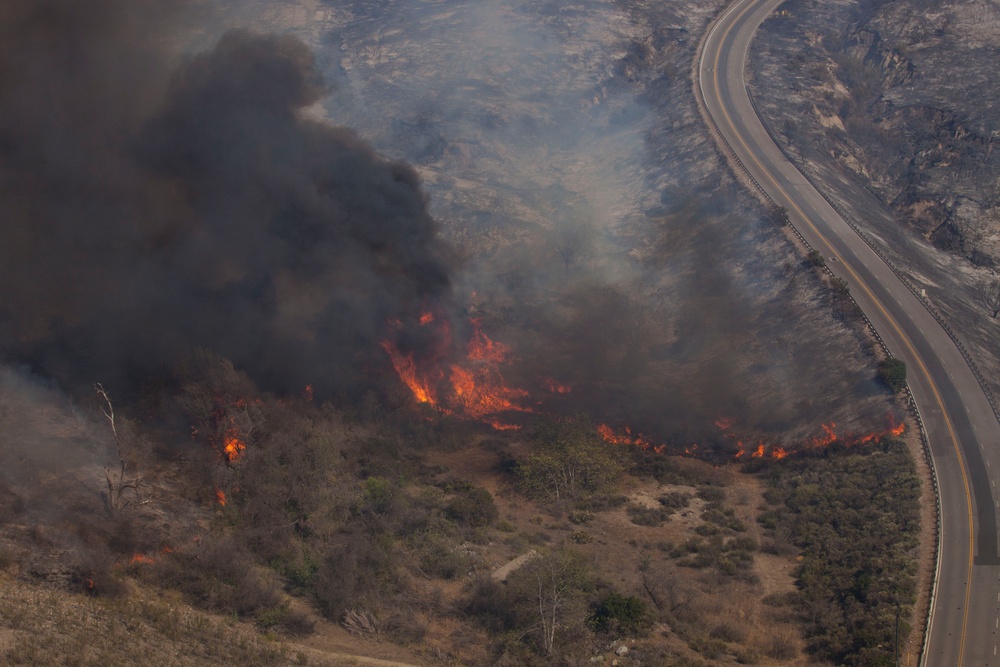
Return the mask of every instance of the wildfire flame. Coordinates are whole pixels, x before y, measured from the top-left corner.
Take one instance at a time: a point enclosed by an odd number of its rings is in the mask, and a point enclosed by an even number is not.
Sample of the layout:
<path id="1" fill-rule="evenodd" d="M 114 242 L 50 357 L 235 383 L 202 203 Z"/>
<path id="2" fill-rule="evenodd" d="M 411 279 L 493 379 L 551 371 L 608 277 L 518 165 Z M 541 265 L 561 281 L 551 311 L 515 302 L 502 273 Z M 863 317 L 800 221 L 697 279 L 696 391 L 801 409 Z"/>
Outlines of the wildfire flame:
<path id="1" fill-rule="evenodd" d="M 534 412 L 525 402 L 530 395 L 525 389 L 507 386 L 499 367 L 512 362 L 512 351 L 505 344 L 491 339 L 485 332 L 480 318 L 469 318 L 472 331 L 466 347 L 465 359 L 454 362 L 443 361 L 454 348 L 449 320 L 429 310 L 420 314 L 416 321 L 420 327 L 433 327 L 426 331 L 438 349 L 426 359 L 415 359 L 413 352 L 403 352 L 389 336 L 379 344 L 388 356 L 396 373 L 418 403 L 431 405 L 444 414 L 469 417 L 487 424 L 498 430 L 518 430 L 521 426 L 501 420 L 498 415 L 514 412 Z M 751 448 L 749 458 L 780 460 L 802 449 L 820 449 L 836 443 L 849 447 L 876 442 L 887 436 L 900 436 L 904 431 L 904 425 L 895 423 L 891 416 L 889 429 L 865 434 L 838 435 L 833 421 L 820 425 L 821 434 L 806 441 L 802 447 L 791 450 L 761 441 Z M 617 432 L 607 424 L 597 426 L 599 436 L 610 444 L 634 446 L 661 454 L 673 451 L 695 457 L 700 445 L 694 444 L 681 448 L 655 443 L 641 433 L 635 432 L 627 425 Z M 725 437 L 736 444 L 735 460 L 745 457 L 749 448 L 735 433 L 735 419 L 719 418 L 715 423 Z M 553 394 L 568 394 L 572 388 L 551 378 L 542 378 L 540 387 Z M 246 447 L 235 433 L 236 459 Z M 400 331 L 405 327 L 399 319 L 389 322 L 391 328 Z"/>
<path id="2" fill-rule="evenodd" d="M 130 560 L 130 564 L 155 564 L 155 559 L 145 554 L 139 553 L 135 553 Z"/>
<path id="3" fill-rule="evenodd" d="M 246 444 L 236 433 L 235 427 L 229 432 L 227 432 L 223 453 L 229 463 L 237 462 L 242 456 L 246 448 Z"/>
<path id="4" fill-rule="evenodd" d="M 809 439 L 803 448 L 791 451 L 783 447 L 759 442 L 751 449 L 749 458 L 780 460 L 804 449 L 821 449 L 837 443 L 845 447 L 851 447 L 875 443 L 886 437 L 898 437 L 905 432 L 905 424 L 896 422 L 890 413 L 888 417 L 889 427 L 883 430 L 869 433 L 838 436 L 835 423 L 829 422 L 821 425 L 822 435 Z M 681 448 L 669 448 L 664 444 L 654 444 L 640 434 L 634 434 L 630 426 L 625 426 L 622 432 L 616 433 L 608 424 L 600 424 L 596 429 L 602 439 L 611 444 L 636 446 L 648 451 L 663 453 L 670 451 L 683 455 L 694 456 L 698 449 L 698 445 L 694 444 Z M 743 440 L 738 439 L 734 431 L 735 420 L 720 417 L 715 423 L 726 438 L 735 441 L 736 451 L 732 458 L 738 460 L 746 456 L 748 448 Z"/>
<path id="5" fill-rule="evenodd" d="M 220 489 L 216 489 L 215 493 L 217 502 L 221 506 L 225 506 L 227 502 L 226 494 Z"/>
<path id="6" fill-rule="evenodd" d="M 498 430 L 518 430 L 521 426 L 500 420 L 497 415 L 512 412 L 532 412 L 531 408 L 522 403 L 529 395 L 525 389 L 507 386 L 500 370 L 501 365 L 511 363 L 511 352 L 507 346 L 490 338 L 483 330 L 481 320 L 471 318 L 472 333 L 466 347 L 466 358 L 459 362 L 447 364 L 440 358 L 452 347 L 450 327 L 431 312 L 424 312 L 419 318 L 420 327 L 436 324 L 440 352 L 427 362 L 417 363 L 412 353 L 404 353 L 389 339 L 383 340 L 380 345 L 387 354 L 399 378 L 408 387 L 417 403 L 432 405 L 445 414 L 466 416 L 486 423 Z M 402 328 L 402 322 L 394 321 L 392 327 Z"/>
<path id="7" fill-rule="evenodd" d="M 640 434 L 634 434 L 629 426 L 624 426 L 624 432 L 620 434 L 616 434 L 612 428 L 606 424 L 601 423 L 597 428 L 598 434 L 607 442 L 618 445 L 630 445 L 639 447 L 645 450 L 652 451 L 659 454 L 664 454 L 667 450 L 666 445 L 655 445 Z"/>
<path id="8" fill-rule="evenodd" d="M 423 376 L 419 373 L 414 362 L 412 353 L 404 355 L 397 350 L 390 341 L 385 340 L 380 344 L 388 354 L 396 371 L 400 378 L 410 389 L 418 403 L 428 403 L 432 405 L 437 405 L 436 393 L 433 388 L 436 379 Z"/>

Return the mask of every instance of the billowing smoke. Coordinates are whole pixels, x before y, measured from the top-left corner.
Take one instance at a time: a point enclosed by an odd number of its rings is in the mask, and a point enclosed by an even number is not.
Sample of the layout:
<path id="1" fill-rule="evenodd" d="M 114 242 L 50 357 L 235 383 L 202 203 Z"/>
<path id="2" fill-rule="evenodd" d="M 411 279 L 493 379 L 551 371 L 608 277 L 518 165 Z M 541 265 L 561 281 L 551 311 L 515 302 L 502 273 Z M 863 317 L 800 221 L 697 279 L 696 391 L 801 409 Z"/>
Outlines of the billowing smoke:
<path id="1" fill-rule="evenodd" d="M 327 391 L 350 386 L 373 360 L 385 361 L 376 343 L 392 317 L 408 321 L 428 303 L 446 307 L 450 292 L 450 250 L 438 235 L 414 169 L 382 158 L 350 131 L 312 118 L 308 111 L 327 91 L 311 52 L 297 39 L 230 31 L 210 50 L 173 63 L 166 39 L 173 19 L 172 2 L 23 2 L 7 3 L 0 18 L 0 197 L 5 215 L 0 230 L 0 341 L 3 353 L 70 382 L 135 381 L 166 367 L 197 346 L 212 348 L 275 389 L 298 389 L 310 382 Z"/>

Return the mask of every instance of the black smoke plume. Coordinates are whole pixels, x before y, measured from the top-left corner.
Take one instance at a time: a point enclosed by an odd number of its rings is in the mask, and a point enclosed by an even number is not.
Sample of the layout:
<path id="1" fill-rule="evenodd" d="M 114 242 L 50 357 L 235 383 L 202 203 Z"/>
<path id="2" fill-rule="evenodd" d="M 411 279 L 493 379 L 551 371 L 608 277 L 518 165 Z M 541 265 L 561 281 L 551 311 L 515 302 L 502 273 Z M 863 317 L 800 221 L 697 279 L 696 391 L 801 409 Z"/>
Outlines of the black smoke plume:
<path id="1" fill-rule="evenodd" d="M 210 50 L 178 60 L 166 38 L 176 14 L 174 2 L 22 2 L 7 3 L 0 12 L 0 206 L 0 346 L 8 360 L 28 361 L 38 370 L 67 382 L 133 382 L 168 367 L 197 346 L 214 349 L 275 390 L 299 389 L 308 382 L 328 391 L 349 388 L 372 363 L 386 363 L 377 343 L 390 319 L 412 320 L 427 304 L 446 308 L 450 294 L 451 252 L 439 237 L 414 169 L 382 158 L 350 131 L 310 117 L 307 110 L 328 92 L 310 51 L 297 39 L 230 31 Z"/>

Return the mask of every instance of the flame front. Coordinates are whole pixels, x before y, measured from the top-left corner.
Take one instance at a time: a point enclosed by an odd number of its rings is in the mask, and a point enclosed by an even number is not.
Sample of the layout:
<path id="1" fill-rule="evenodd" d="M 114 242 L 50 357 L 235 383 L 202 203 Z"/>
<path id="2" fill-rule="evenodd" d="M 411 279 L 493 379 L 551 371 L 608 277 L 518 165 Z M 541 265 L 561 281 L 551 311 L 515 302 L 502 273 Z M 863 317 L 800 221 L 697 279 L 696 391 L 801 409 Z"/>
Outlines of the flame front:
<path id="1" fill-rule="evenodd" d="M 416 363 L 413 353 L 404 353 L 389 339 L 382 340 L 381 346 L 389 356 L 392 365 L 400 379 L 409 389 L 417 402 L 434 406 L 445 414 L 466 416 L 486 423 L 498 430 L 517 430 L 521 426 L 503 421 L 497 415 L 512 412 L 532 412 L 531 408 L 521 403 L 530 396 L 526 390 L 507 386 L 500 371 L 500 365 L 510 363 L 512 356 L 509 348 L 504 344 L 494 341 L 484 332 L 480 319 L 471 319 L 472 333 L 466 347 L 466 355 L 464 360 L 446 365 L 442 358 L 451 347 L 451 331 L 445 320 L 428 311 L 417 319 L 421 327 L 435 325 L 439 351 L 426 362 Z M 397 329 L 402 329 L 402 322 L 395 321 L 390 324 Z"/>
<path id="2" fill-rule="evenodd" d="M 891 413 L 888 417 L 889 427 L 884 430 L 861 434 L 838 436 L 836 432 L 836 424 L 832 422 L 821 424 L 822 435 L 809 439 L 802 448 L 790 450 L 782 446 L 768 444 L 760 440 L 751 450 L 749 458 L 779 460 L 804 449 L 820 449 L 837 443 L 845 447 L 852 447 L 876 443 L 887 437 L 898 437 L 905 432 L 905 424 L 896 422 Z M 699 444 L 693 444 L 683 447 L 669 447 L 664 444 L 654 444 L 641 434 L 634 434 L 630 426 L 625 426 L 621 432 L 617 432 L 606 424 L 600 424 L 596 429 L 601 438 L 610 444 L 635 446 L 645 450 L 660 453 L 671 452 L 678 455 L 695 456 L 699 448 Z M 746 456 L 748 448 L 744 441 L 738 438 L 734 430 L 735 420 L 720 417 L 715 423 L 727 439 L 735 442 L 736 450 L 731 458 L 739 460 Z"/>
<path id="3" fill-rule="evenodd" d="M 216 489 L 215 493 L 217 502 L 221 506 L 225 506 L 227 501 L 225 493 L 220 489 Z"/>
<path id="4" fill-rule="evenodd" d="M 130 560 L 130 564 L 155 564 L 155 559 L 145 554 L 135 553 Z"/>
<path id="5" fill-rule="evenodd" d="M 648 451 L 653 451 L 661 455 L 667 451 L 666 445 L 655 445 L 644 437 L 642 434 L 633 434 L 632 429 L 628 426 L 624 426 L 624 432 L 620 434 L 616 434 L 612 428 L 606 424 L 600 424 L 597 428 L 598 434 L 607 442 L 618 445 L 627 445 L 636 446 Z"/>

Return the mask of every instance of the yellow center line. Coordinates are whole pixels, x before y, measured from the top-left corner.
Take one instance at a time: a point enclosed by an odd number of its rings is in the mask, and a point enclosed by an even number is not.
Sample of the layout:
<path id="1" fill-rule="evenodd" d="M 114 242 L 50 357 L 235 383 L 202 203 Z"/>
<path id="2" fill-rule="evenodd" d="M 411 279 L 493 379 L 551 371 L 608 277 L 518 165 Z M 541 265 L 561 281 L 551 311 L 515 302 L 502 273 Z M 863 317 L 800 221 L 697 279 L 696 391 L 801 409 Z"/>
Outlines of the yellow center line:
<path id="1" fill-rule="evenodd" d="M 969 527 L 969 552 L 968 569 L 958 665 L 963 664 L 974 559 L 974 529 L 972 500 L 966 468 L 954 427 L 941 395 L 922 357 L 899 325 L 867 285 L 845 260 L 840 263 L 851 277 L 864 292 L 896 333 L 912 356 L 931 389 L 943 417 L 952 443 L 959 460 L 966 498 Z M 774 175 L 758 160 L 756 155 L 738 132 L 725 106 L 720 104 L 728 126 L 751 160 L 770 183 L 787 201 L 830 254 L 834 253 L 833 246 L 813 223 L 797 203 L 779 183 Z M 719 85 L 719 65 L 722 44 L 735 26 L 755 5 L 751 0 L 724 31 L 719 41 L 720 48 L 715 51 L 713 66 L 713 83 L 716 95 L 721 102 L 722 97 Z"/>

